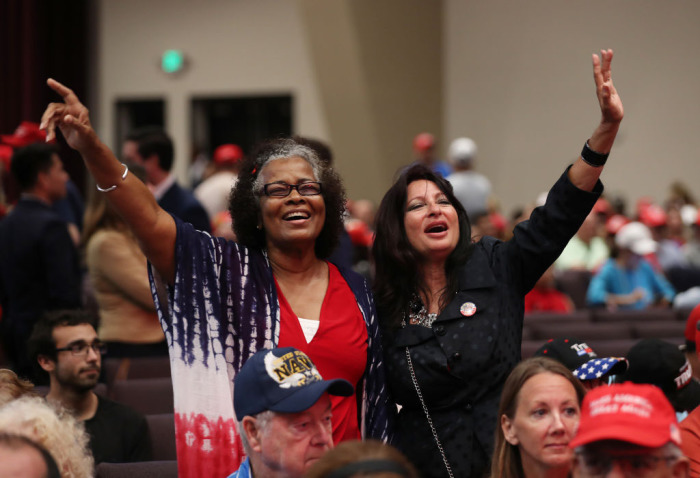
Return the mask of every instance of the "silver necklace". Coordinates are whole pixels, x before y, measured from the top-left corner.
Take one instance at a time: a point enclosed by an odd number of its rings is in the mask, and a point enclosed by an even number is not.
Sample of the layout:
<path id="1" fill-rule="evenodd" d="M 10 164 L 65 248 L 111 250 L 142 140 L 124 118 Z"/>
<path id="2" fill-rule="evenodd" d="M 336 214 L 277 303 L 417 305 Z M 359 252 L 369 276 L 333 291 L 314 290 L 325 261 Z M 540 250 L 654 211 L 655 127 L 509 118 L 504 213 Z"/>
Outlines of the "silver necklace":
<path id="1" fill-rule="evenodd" d="M 409 312 L 408 316 L 410 324 L 419 325 L 430 328 L 435 320 L 437 319 L 438 313 L 428 313 L 425 306 L 418 296 L 414 293 L 409 302 Z"/>

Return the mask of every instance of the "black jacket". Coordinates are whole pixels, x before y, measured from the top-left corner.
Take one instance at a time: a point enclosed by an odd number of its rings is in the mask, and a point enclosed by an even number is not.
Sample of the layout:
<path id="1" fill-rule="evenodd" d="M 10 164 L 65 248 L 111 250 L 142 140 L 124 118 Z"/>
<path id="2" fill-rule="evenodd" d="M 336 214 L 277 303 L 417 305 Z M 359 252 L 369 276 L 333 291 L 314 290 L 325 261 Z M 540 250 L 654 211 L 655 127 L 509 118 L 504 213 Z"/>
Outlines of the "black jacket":
<path id="1" fill-rule="evenodd" d="M 26 354 L 26 342 L 34 325 L 45 311 L 66 308 L 76 308 L 81 306 L 80 292 L 81 278 L 77 251 L 69 235 L 66 223 L 46 204 L 37 199 L 21 198 L 9 215 L 0 221 L 0 303 L 3 309 L 2 326 L 2 337 L 6 352 L 19 373 L 28 376 L 31 372 L 31 363 Z"/>
<path id="2" fill-rule="evenodd" d="M 505 379 L 520 359 L 525 295 L 558 256 L 584 220 L 602 191 L 602 184 L 598 183 L 593 192 L 580 191 L 568 179 L 567 170 L 549 192 L 546 204 L 533 212 L 530 219 L 516 226 L 512 239 L 506 243 L 487 236 L 475 244 L 471 256 L 461 269 L 457 294 L 430 328 L 411 324 L 384 336 L 387 374 L 394 399 L 402 406 L 397 423 L 397 445 L 416 465 L 424 478 L 448 476 L 410 375 L 405 353 L 408 346 L 419 386 L 455 477 L 480 477 L 486 472 L 493 449 L 494 434 L 499 422 L 497 415 L 500 396 Z M 470 302 L 476 307 L 473 315 L 469 315 Z M 459 309 L 465 304 L 466 316 Z"/>

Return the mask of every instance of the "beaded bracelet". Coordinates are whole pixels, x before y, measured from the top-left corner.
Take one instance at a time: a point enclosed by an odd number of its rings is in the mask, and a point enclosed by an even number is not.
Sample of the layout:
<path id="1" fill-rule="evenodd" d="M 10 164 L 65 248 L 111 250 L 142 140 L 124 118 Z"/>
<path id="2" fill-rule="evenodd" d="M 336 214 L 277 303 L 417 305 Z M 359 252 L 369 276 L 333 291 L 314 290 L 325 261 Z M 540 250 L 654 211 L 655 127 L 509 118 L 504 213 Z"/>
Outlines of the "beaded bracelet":
<path id="1" fill-rule="evenodd" d="M 107 188 L 102 188 L 98 185 L 96 183 L 96 187 L 99 192 L 101 192 L 106 193 L 114 190 L 117 188 L 117 184 L 115 184 Z M 121 177 L 122 181 L 124 181 L 127 176 L 128 172 L 128 167 L 125 163 L 121 163 L 124 167 L 124 171 Z"/>
<path id="2" fill-rule="evenodd" d="M 600 153 L 591 149 L 587 140 L 582 150 L 581 155 L 582 160 L 588 164 L 593 167 L 602 167 L 606 163 L 609 153 Z"/>

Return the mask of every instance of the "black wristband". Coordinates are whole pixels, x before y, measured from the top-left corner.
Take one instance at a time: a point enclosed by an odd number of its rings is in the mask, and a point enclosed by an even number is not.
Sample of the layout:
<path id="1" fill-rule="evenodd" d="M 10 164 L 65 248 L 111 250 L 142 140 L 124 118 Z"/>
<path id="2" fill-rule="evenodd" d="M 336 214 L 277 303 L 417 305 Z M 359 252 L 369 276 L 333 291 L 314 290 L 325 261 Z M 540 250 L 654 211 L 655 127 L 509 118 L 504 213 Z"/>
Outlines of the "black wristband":
<path id="1" fill-rule="evenodd" d="M 588 164 L 593 167 L 602 167 L 606 162 L 610 153 L 603 154 L 595 151 L 590 148 L 587 140 L 581 152 L 581 156 L 582 160 Z"/>

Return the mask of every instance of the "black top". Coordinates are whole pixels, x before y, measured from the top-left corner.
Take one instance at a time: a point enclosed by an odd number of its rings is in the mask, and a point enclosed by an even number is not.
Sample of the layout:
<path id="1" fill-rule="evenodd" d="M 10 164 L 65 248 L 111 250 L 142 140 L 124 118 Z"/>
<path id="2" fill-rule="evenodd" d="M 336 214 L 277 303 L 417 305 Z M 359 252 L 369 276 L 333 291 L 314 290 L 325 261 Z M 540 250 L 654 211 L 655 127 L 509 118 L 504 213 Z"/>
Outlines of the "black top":
<path id="1" fill-rule="evenodd" d="M 544 206 L 536 209 L 529 220 L 518 225 L 511 240 L 504 242 L 486 236 L 475 245 L 473 253 L 460 271 L 457 293 L 430 328 L 417 325 L 408 325 L 392 333 L 385 333 L 385 357 L 390 388 L 396 402 L 402 406 L 397 422 L 397 446 L 415 463 L 422 477 L 441 477 L 448 476 L 410 375 L 405 352 L 408 347 L 418 383 L 454 476 L 461 478 L 484 476 L 493 450 L 499 400 L 505 379 L 520 359 L 524 308 L 524 296 L 558 256 L 584 220 L 602 191 L 602 184 L 598 182 L 593 193 L 580 190 L 569 181 L 566 171 L 553 187 Z M 473 303 L 464 307 L 464 315 L 460 310 L 463 304 Z"/>
<path id="2" fill-rule="evenodd" d="M 94 417 L 84 422 L 86 430 L 90 436 L 90 445 L 96 465 L 102 462 L 117 463 L 147 461 L 151 461 L 151 444 L 147 421 L 143 415 L 124 405 L 98 395 L 98 407 Z"/>

